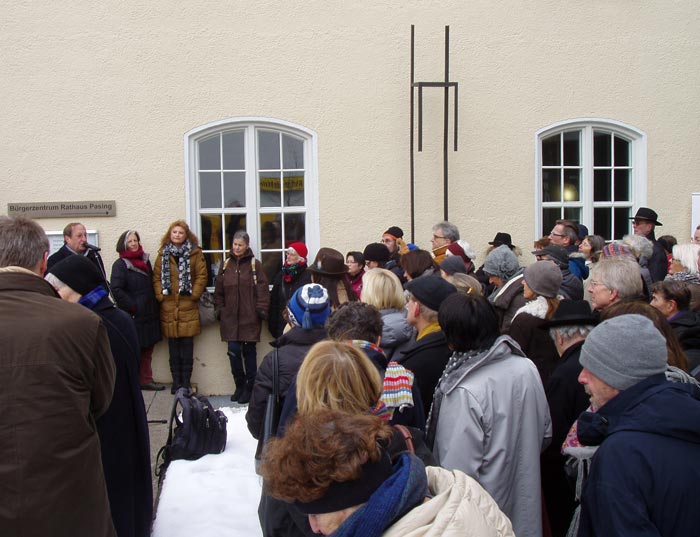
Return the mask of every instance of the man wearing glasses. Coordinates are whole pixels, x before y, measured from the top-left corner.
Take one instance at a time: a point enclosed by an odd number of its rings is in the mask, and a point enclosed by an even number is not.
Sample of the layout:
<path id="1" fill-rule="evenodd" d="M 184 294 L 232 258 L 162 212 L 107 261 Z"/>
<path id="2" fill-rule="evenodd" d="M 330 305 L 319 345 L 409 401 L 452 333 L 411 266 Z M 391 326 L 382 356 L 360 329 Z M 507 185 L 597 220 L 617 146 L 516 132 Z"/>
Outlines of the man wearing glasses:
<path id="1" fill-rule="evenodd" d="M 668 268 L 666 255 L 662 245 L 656 240 L 654 231 L 656 226 L 663 226 L 658 220 L 658 215 L 654 210 L 644 207 L 640 207 L 634 217 L 631 217 L 634 234 L 644 237 L 653 242 L 653 253 L 647 262 L 647 267 L 650 273 L 652 282 L 663 281 L 667 273 Z"/>
<path id="2" fill-rule="evenodd" d="M 431 242 L 432 246 L 432 252 L 434 260 L 437 265 L 445 258 L 447 248 L 450 244 L 459 240 L 460 236 L 457 226 L 447 221 L 443 221 L 433 226 Z"/>

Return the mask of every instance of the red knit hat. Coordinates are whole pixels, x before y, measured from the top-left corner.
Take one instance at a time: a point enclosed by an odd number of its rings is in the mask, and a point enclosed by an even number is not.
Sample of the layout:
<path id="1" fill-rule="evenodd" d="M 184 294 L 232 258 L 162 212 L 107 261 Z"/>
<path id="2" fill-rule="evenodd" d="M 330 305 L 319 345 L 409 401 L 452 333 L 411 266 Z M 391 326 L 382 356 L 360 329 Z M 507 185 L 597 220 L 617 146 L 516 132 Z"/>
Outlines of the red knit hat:
<path id="1" fill-rule="evenodd" d="M 308 250 L 305 244 L 301 242 L 293 242 L 288 245 L 288 248 L 293 248 L 297 253 L 300 256 L 306 259 L 308 254 Z"/>

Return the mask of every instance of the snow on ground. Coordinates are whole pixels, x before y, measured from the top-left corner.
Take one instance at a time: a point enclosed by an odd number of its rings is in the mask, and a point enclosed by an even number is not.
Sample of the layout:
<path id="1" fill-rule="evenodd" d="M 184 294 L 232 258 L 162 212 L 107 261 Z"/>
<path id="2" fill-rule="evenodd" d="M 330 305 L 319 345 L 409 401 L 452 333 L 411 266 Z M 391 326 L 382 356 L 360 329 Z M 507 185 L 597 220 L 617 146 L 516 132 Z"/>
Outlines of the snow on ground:
<path id="1" fill-rule="evenodd" d="M 222 409 L 228 418 L 226 450 L 219 455 L 207 455 L 196 461 L 177 460 L 170 463 L 162 489 L 152 535 L 154 537 L 190 537 L 195 534 L 210 537 L 254 537 L 262 535 L 258 521 L 257 510 L 261 492 L 261 478 L 255 473 L 254 458 L 257 442 L 247 430 L 245 419 L 246 407 Z"/>

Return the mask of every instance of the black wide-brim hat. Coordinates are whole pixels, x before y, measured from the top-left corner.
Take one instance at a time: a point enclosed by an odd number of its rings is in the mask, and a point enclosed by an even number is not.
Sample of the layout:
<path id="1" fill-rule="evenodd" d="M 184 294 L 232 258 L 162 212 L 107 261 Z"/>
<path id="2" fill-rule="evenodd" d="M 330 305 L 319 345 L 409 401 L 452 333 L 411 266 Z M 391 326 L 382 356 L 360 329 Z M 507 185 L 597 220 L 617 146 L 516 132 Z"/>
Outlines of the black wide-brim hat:
<path id="1" fill-rule="evenodd" d="M 489 242 L 488 244 L 495 246 L 505 245 L 512 249 L 513 249 L 512 239 L 510 233 L 501 232 L 497 232 L 495 237 L 493 241 Z"/>
<path id="2" fill-rule="evenodd" d="M 662 226 L 663 224 L 657 220 L 658 216 L 656 212 L 650 208 L 644 207 L 640 207 L 636 212 L 635 216 L 629 218 L 630 220 L 639 219 L 650 221 L 657 226 Z"/>
<path id="3" fill-rule="evenodd" d="M 589 303 L 584 300 L 570 300 L 566 299 L 560 301 L 558 306 L 551 320 L 549 320 L 544 326 L 549 327 L 583 325 L 595 325 L 599 322 L 593 314 Z"/>

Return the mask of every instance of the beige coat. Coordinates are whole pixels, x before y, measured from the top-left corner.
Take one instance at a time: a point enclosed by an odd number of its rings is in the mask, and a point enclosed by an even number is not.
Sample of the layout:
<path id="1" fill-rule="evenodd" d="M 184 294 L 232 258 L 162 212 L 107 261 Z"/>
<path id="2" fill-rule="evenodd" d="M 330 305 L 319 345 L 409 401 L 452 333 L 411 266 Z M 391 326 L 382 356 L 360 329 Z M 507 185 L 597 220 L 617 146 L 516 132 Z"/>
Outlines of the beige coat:
<path id="1" fill-rule="evenodd" d="M 515 537 L 510 521 L 487 492 L 472 478 L 457 470 L 450 471 L 437 467 L 427 467 L 428 485 L 432 498 L 413 509 L 384 532 L 382 537 L 435 537 L 439 536 L 454 537 Z"/>
<path id="2" fill-rule="evenodd" d="M 179 286 L 178 267 L 177 261 L 171 256 L 170 263 L 171 284 L 175 292 L 168 295 L 162 295 L 161 273 L 162 269 L 162 248 L 158 253 L 153 272 L 153 282 L 156 299 L 160 302 L 160 317 L 162 334 L 168 338 L 192 337 L 200 334 L 201 330 L 199 316 L 198 301 L 205 289 L 208 277 L 205 258 L 200 248 L 194 247 L 190 255 L 190 264 L 192 287 L 192 294 L 188 296 L 181 296 L 176 292 Z"/>

